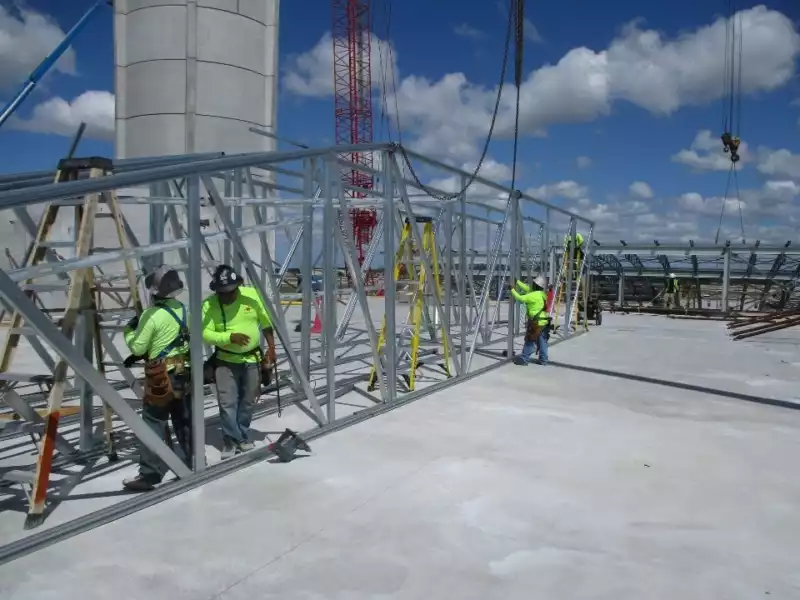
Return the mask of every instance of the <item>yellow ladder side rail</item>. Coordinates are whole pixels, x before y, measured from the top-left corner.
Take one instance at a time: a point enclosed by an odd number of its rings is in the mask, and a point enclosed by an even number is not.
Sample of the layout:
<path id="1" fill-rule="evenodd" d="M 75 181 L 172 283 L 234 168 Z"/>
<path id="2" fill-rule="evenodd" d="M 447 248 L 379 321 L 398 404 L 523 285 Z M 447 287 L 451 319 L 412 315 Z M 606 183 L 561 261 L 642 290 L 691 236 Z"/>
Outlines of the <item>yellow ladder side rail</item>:
<path id="1" fill-rule="evenodd" d="M 440 305 L 444 306 L 444 294 L 442 286 L 440 269 L 437 246 L 435 238 L 435 231 L 431 225 L 431 249 L 430 253 L 432 261 L 433 277 L 435 287 L 435 291 Z M 448 336 L 442 335 L 443 354 L 445 371 L 448 377 L 452 376 L 450 369 L 450 353 L 448 341 Z M 442 319 L 442 327 L 445 327 L 444 319 Z"/>
<path id="2" fill-rule="evenodd" d="M 411 234 L 411 228 L 409 223 L 402 228 L 399 246 L 395 254 L 393 269 L 395 282 L 398 280 L 401 266 L 404 264 L 405 247 Z M 378 340 L 378 352 L 379 356 L 386 342 L 386 316 L 382 316 L 382 322 Z M 368 385 L 368 389 L 374 389 L 377 378 L 377 365 L 373 364 L 371 368 Z"/>

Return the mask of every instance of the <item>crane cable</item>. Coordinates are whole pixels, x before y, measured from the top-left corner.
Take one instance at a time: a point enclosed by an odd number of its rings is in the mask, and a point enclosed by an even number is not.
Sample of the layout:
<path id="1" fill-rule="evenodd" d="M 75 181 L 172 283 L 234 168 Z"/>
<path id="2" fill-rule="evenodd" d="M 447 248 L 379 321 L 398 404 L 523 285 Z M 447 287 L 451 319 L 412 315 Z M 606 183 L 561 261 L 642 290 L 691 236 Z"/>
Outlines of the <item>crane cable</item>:
<path id="1" fill-rule="evenodd" d="M 524 36 L 520 32 L 524 31 L 524 25 L 520 17 L 523 12 L 524 0 L 510 0 L 503 57 L 499 84 L 488 133 L 480 157 L 474 170 L 467 179 L 466 183 L 457 192 L 450 194 L 440 194 L 429 188 L 422 183 L 410 160 L 402 143 L 402 137 L 400 137 L 400 143 L 397 147 L 409 172 L 417 187 L 433 198 L 443 202 L 451 201 L 463 194 L 475 181 L 487 155 L 489 146 L 493 136 L 500 105 L 507 67 L 513 26 L 516 21 L 516 59 L 515 78 L 517 85 L 514 143 L 514 155 L 516 163 L 519 113 L 519 103 L 522 68 L 522 55 L 524 43 Z"/>
<path id="2" fill-rule="evenodd" d="M 722 132 L 741 140 L 742 53 L 743 55 L 742 32 L 742 18 L 741 13 L 735 13 L 734 0 L 727 0 L 728 15 L 726 25 L 724 70 L 723 75 L 722 114 Z M 742 243 L 746 243 L 742 205 L 736 165 L 731 152 L 732 159 L 722 203 L 719 220 L 714 243 L 718 243 L 730 188 L 731 181 L 733 178 L 740 221 Z"/>

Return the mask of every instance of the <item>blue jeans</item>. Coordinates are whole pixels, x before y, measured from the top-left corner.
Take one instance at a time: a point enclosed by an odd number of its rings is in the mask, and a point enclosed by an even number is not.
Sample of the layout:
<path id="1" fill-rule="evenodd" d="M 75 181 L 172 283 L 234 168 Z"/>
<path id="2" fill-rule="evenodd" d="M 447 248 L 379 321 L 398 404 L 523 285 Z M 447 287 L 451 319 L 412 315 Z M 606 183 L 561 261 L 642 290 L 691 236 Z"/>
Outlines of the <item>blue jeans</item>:
<path id="1" fill-rule="evenodd" d="M 547 330 L 543 327 L 537 339 L 525 342 L 522 349 L 522 353 L 520 357 L 521 361 L 528 363 L 531 361 L 534 352 L 538 346 L 539 356 L 539 363 L 543 365 L 548 363 L 548 349 Z"/>
<path id="2" fill-rule="evenodd" d="M 239 444 L 248 441 L 248 433 L 256 403 L 261 392 L 261 376 L 259 363 L 248 363 L 240 364 L 218 361 L 215 372 L 218 401 L 223 441 L 226 445 Z"/>

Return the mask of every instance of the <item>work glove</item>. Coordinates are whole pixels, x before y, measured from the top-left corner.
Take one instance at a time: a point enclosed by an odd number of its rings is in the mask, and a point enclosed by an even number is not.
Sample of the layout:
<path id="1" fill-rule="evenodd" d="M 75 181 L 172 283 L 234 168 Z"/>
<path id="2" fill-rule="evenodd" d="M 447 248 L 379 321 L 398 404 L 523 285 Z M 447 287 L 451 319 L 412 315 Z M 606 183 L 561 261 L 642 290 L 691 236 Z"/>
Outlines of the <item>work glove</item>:
<path id="1" fill-rule="evenodd" d="M 139 322 L 139 315 L 135 316 L 127 323 L 126 328 L 131 328 L 129 329 L 135 330 L 138 328 Z"/>

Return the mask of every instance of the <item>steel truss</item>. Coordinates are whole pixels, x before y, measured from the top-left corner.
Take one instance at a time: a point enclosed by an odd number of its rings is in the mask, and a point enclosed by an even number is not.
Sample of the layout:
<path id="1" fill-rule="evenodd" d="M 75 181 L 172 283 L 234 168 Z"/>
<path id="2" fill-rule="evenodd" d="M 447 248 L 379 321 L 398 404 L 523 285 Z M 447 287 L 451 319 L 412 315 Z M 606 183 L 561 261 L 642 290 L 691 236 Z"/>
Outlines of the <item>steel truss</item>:
<path id="1" fill-rule="evenodd" d="M 457 384 L 509 359 L 524 332 L 521 310 L 504 293 L 517 277 L 530 281 L 538 274 L 553 275 L 561 262 L 558 245 L 566 233 L 590 232 L 586 264 L 592 264 L 592 221 L 478 176 L 476 182 L 498 194 L 489 200 L 472 197 L 469 190 L 446 204 L 428 197 L 401 173 L 392 143 L 294 151 L 232 155 L 211 154 L 118 161 L 111 176 L 52 184 L 47 171 L 0 178 L 0 210 L 12 210 L 24 227 L 34 231 L 36 206 L 57 201 L 79 206 L 87 195 L 116 191 L 124 212 L 140 205 L 148 212 L 149 231 L 136 233 L 129 218 L 125 225 L 134 247 L 111 250 L 96 246 L 88 256 L 75 258 L 62 249 L 37 266 L 0 270 L 0 300 L 7 315 L 18 310 L 28 328 L 28 373 L 12 368 L 2 374 L 2 403 L 24 421 L 42 401 L 42 394 L 31 388 L 31 382 L 46 386 L 52 380 L 53 354 L 67 362 L 73 376 L 66 400 L 80 403 L 78 419 L 65 419 L 61 434 L 69 450 L 61 453 L 62 462 L 102 459 L 102 441 L 93 432 L 101 422 L 99 397 L 114 411 L 115 428 L 128 433 L 128 447 L 136 441 L 153 449 L 183 480 L 232 463 L 206 464 L 206 429 L 217 422 L 213 390 L 204 388 L 201 369 L 192 370 L 194 463 L 192 470 L 138 417 L 139 375 L 122 364 L 125 351 L 119 334 L 133 313 L 123 296 L 118 307 L 103 316 L 105 376 L 100 373 L 95 359 L 57 329 L 58 314 L 47 312 L 70 272 L 92 266 L 98 275 L 94 286 L 111 286 L 125 276 L 121 268 L 128 259 L 137 265 L 139 275 L 163 262 L 186 273 L 192 364 L 200 365 L 209 351 L 202 342 L 201 306 L 210 269 L 224 261 L 243 271 L 263 298 L 275 325 L 284 400 L 294 405 L 288 416 L 296 429 L 304 416 L 308 433 L 336 429 L 342 422 L 373 415 L 373 409 L 357 411 L 337 399 L 350 392 L 368 398 L 372 407 L 401 405 L 413 397 L 394 384 L 404 369 L 393 342 L 379 347 L 376 324 L 385 319 L 388 340 L 401 331 L 408 306 L 398 305 L 393 268 L 384 269 L 384 298 L 371 296 L 366 273 L 392 264 L 405 218 L 430 216 L 436 229 L 434 249 L 422 245 L 422 228 L 411 218 L 411 236 L 427 273 L 435 273 L 432 262 L 437 259 L 442 291 L 426 299 L 428 314 L 448 343 L 452 358 L 451 379 L 440 373 L 417 373 L 417 392 Z M 353 208 L 369 208 L 377 211 L 378 227 L 360 266 L 351 229 L 338 227 L 340 216 Z M 560 337 L 569 338 L 578 298 L 568 288 L 587 271 L 567 280 L 566 308 L 558 316 Z M 443 174 L 467 180 L 468 173 L 406 150 L 429 171 L 431 181 Z M 342 160 L 347 153 L 378 153 L 380 170 Z M 373 184 L 362 189 L 341 179 L 342 168 L 360 170 Z M 284 231 L 289 245 L 280 260 L 269 235 L 277 230 Z M 322 332 L 318 339 L 311 327 L 313 305 L 321 302 Z M 259 408 L 262 416 L 276 412 L 274 389 Z M 377 366 L 379 390 L 367 391 L 371 365 Z M 323 288 L 319 292 L 310 283 L 321 278 Z M 341 282 L 352 281 L 352 288 L 340 287 Z M 5 436 L 30 433 L 20 429 Z"/>
<path id="2" fill-rule="evenodd" d="M 751 245 L 734 245 L 729 242 L 718 245 L 697 245 L 692 242 L 686 245 L 642 244 L 629 244 L 623 241 L 618 245 L 595 244 L 590 270 L 597 276 L 617 282 L 616 302 L 621 305 L 626 304 L 626 283 L 636 280 L 655 283 L 661 288 L 663 280 L 674 274 L 682 284 L 682 294 L 693 304 L 692 308 L 707 308 L 702 303 L 711 304 L 722 312 L 775 309 L 781 310 L 797 306 L 799 301 L 800 247 L 793 247 L 790 241 L 783 245 L 767 245 L 757 241 Z"/>

